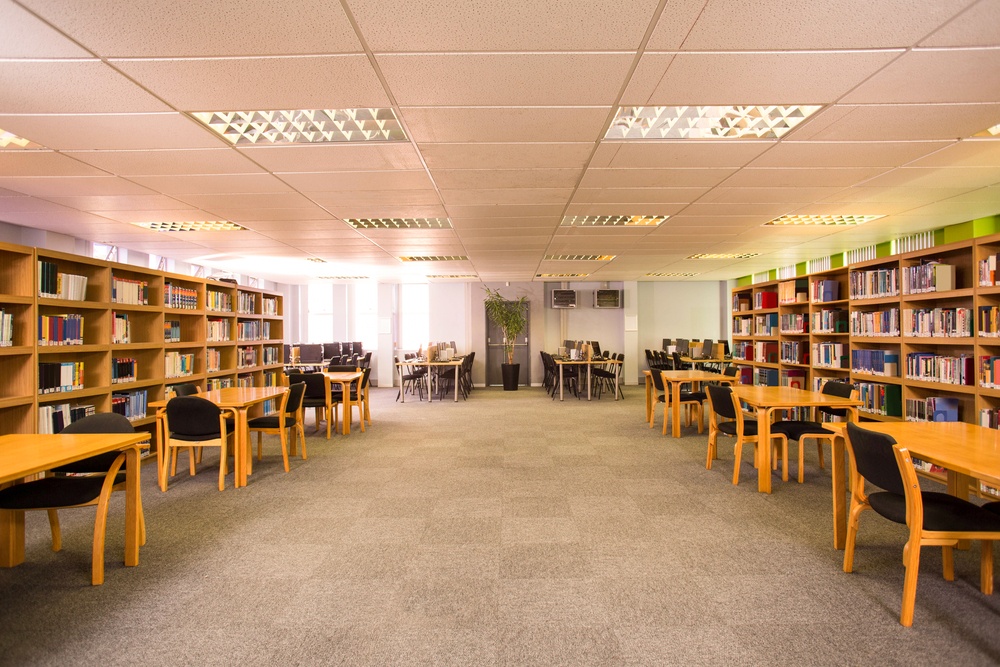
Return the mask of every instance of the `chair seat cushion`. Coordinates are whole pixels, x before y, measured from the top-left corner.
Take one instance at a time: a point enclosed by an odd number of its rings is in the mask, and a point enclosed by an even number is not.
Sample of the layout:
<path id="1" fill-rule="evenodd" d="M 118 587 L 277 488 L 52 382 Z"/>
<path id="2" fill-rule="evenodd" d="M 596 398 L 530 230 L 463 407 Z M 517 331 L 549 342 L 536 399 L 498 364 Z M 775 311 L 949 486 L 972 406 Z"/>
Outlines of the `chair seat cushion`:
<path id="1" fill-rule="evenodd" d="M 707 400 L 707 395 L 705 391 L 692 392 L 680 391 L 680 402 L 703 402 Z"/>
<path id="2" fill-rule="evenodd" d="M 110 468 L 120 453 L 116 451 L 101 453 L 100 454 L 84 459 L 66 464 L 52 469 L 54 473 L 96 473 L 107 472 Z"/>
<path id="3" fill-rule="evenodd" d="M 718 427 L 719 431 L 732 436 L 737 436 L 737 423 L 733 421 L 719 423 Z M 755 436 L 758 434 L 756 422 L 744 420 L 744 436 Z"/>
<path id="4" fill-rule="evenodd" d="M 307 397 L 303 399 L 303 407 L 309 408 L 312 407 L 326 407 L 326 402 L 325 398 L 311 398 Z"/>
<path id="5" fill-rule="evenodd" d="M 814 435 L 834 435 L 834 431 L 829 430 L 825 428 L 818 422 L 813 421 L 791 420 L 783 420 L 772 423 L 771 428 L 772 433 L 781 433 L 791 440 L 800 440 L 803 436 Z"/>
<path id="6" fill-rule="evenodd" d="M 277 429 L 281 427 L 278 415 L 269 415 L 250 419 L 248 422 L 248 428 L 252 430 L 255 429 Z M 287 427 L 292 425 L 295 421 L 294 417 L 287 417 L 285 421 L 285 426 Z"/>
<path id="7" fill-rule="evenodd" d="M 8 510 L 23 510 L 82 505 L 91 502 L 100 496 L 100 492 L 105 479 L 103 475 L 90 477 L 50 477 L 16 485 L 0 490 L 0 508 Z"/>
<path id="8" fill-rule="evenodd" d="M 608 370 L 600 369 L 595 369 L 591 372 L 595 377 L 599 377 L 611 380 L 615 379 L 616 375 L 614 372 Z"/>
<path id="9" fill-rule="evenodd" d="M 1000 515 L 949 494 L 936 492 L 922 492 L 922 498 L 924 514 L 923 529 L 933 531 L 1000 531 Z M 902 524 L 906 524 L 906 507 L 905 496 L 887 492 L 878 492 L 869 495 L 869 501 L 873 510 L 889 520 Z"/>
<path id="10" fill-rule="evenodd" d="M 213 433 L 199 434 L 191 434 L 171 433 L 169 439 L 195 443 L 221 438 L 221 433 L 217 431 Z"/>

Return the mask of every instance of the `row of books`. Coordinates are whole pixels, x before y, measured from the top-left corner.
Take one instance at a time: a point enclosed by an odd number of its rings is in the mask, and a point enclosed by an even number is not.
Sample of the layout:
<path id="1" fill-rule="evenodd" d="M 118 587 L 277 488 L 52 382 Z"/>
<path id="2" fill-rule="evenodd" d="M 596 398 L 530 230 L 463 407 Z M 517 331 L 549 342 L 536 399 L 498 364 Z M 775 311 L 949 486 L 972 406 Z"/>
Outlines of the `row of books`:
<path id="1" fill-rule="evenodd" d="M 0 308 L 0 347 L 9 347 L 14 345 L 14 314 Z"/>
<path id="2" fill-rule="evenodd" d="M 861 402 L 860 411 L 883 416 L 902 417 L 901 386 L 890 384 L 859 382 L 857 386 Z"/>
<path id="3" fill-rule="evenodd" d="M 83 330 L 84 320 L 81 314 L 45 315 L 39 314 L 38 319 L 38 345 L 46 346 L 79 345 L 83 344 Z"/>
<path id="4" fill-rule="evenodd" d="M 196 289 L 181 286 L 166 282 L 164 288 L 164 306 L 169 308 L 191 310 L 198 310 L 198 295 Z"/>
<path id="5" fill-rule="evenodd" d="M 753 384 L 760 386 L 779 386 L 779 373 L 777 369 L 761 368 L 754 368 L 753 373 Z"/>
<path id="6" fill-rule="evenodd" d="M 755 341 L 753 347 L 752 357 L 747 360 L 755 360 L 759 362 L 770 363 L 778 363 L 779 355 L 779 348 L 777 342 L 767 341 Z"/>
<path id="7" fill-rule="evenodd" d="M 899 272 L 897 267 L 856 271 L 851 271 L 849 275 L 849 293 L 851 299 L 866 299 L 890 297 L 899 295 Z"/>
<path id="8" fill-rule="evenodd" d="M 751 317 L 741 317 L 733 319 L 733 336 L 751 336 L 753 333 L 753 321 Z"/>
<path id="9" fill-rule="evenodd" d="M 898 353 L 877 349 L 853 349 L 851 353 L 851 369 L 856 372 L 875 375 L 898 377 L 898 365 L 899 357 Z"/>
<path id="10" fill-rule="evenodd" d="M 958 421 L 959 402 L 957 397 L 941 397 L 937 396 L 924 398 L 905 398 L 905 421 L 913 421 L 954 422 Z"/>
<path id="11" fill-rule="evenodd" d="M 811 301 L 814 303 L 822 303 L 840 300 L 840 285 L 838 281 L 832 280 L 817 280 L 812 283 L 811 290 Z"/>
<path id="12" fill-rule="evenodd" d="M 848 311 L 841 309 L 825 309 L 811 313 L 811 328 L 814 333 L 848 333 L 849 329 L 849 316 Z"/>
<path id="13" fill-rule="evenodd" d="M 778 329 L 779 319 L 777 313 L 770 313 L 755 316 L 754 326 L 756 335 L 763 336 L 774 336 L 778 335 Z"/>
<path id="14" fill-rule="evenodd" d="M 754 294 L 754 309 L 764 309 L 777 308 L 778 304 L 778 296 L 777 292 L 771 291 L 762 291 Z"/>
<path id="15" fill-rule="evenodd" d="M 780 385 L 794 388 L 803 389 L 805 388 L 806 378 L 806 371 L 803 369 L 785 369 L 780 372 Z"/>
<path id="16" fill-rule="evenodd" d="M 38 378 L 39 394 L 66 392 L 84 388 L 84 365 L 82 361 L 74 362 L 39 362 L 38 367 Z"/>
<path id="17" fill-rule="evenodd" d="M 137 360 L 134 358 L 119 358 L 117 357 L 112 359 L 112 384 L 116 384 L 129 382 L 133 382 L 137 380 Z"/>
<path id="18" fill-rule="evenodd" d="M 72 406 L 67 403 L 51 405 L 38 405 L 38 434 L 52 434 L 59 433 L 69 424 L 96 413 L 95 405 L 80 405 Z"/>
<path id="19" fill-rule="evenodd" d="M 868 337 L 899 337 L 899 308 L 890 308 L 886 310 L 874 311 L 854 311 L 850 313 L 850 332 L 851 336 Z"/>
<path id="20" fill-rule="evenodd" d="M 733 297 L 732 311 L 735 312 L 747 311 L 751 310 L 751 301 L 748 296 L 739 294 L 734 294 Z"/>
<path id="21" fill-rule="evenodd" d="M 974 382 L 974 369 L 973 357 L 965 355 L 955 356 L 947 356 L 921 352 L 907 353 L 906 364 L 907 378 L 919 380 L 939 382 L 949 384 L 973 386 Z"/>
<path id="22" fill-rule="evenodd" d="M 256 347 L 242 347 L 237 349 L 237 368 L 241 368 L 252 367 L 258 365 L 258 355 Z"/>
<path id="23" fill-rule="evenodd" d="M 248 341 L 261 340 L 266 337 L 263 325 L 268 325 L 267 328 L 269 333 L 269 323 L 264 323 L 255 320 L 247 321 L 242 320 L 237 322 L 236 328 L 238 341 Z"/>
<path id="24" fill-rule="evenodd" d="M 780 357 L 781 363 L 804 364 L 809 364 L 810 352 L 810 344 L 806 341 L 782 341 L 780 344 Z"/>
<path id="25" fill-rule="evenodd" d="M 279 347 L 263 347 L 263 365 L 279 364 L 282 363 L 281 350 Z M 270 385 L 265 385 L 266 386 L 272 386 Z"/>
<path id="26" fill-rule="evenodd" d="M 779 322 L 779 328 L 781 333 L 788 333 L 795 334 L 808 333 L 810 319 L 808 314 L 804 313 L 788 313 L 780 315 Z"/>
<path id="27" fill-rule="evenodd" d="M 901 333 L 905 336 L 928 337 L 968 337 L 972 335 L 973 310 L 969 308 L 956 307 L 954 308 L 935 308 L 903 309 Z"/>
<path id="28" fill-rule="evenodd" d="M 195 359 L 193 353 L 182 353 L 172 350 L 164 352 L 164 377 L 169 378 L 182 377 L 194 374 Z"/>
<path id="29" fill-rule="evenodd" d="M 845 344 L 836 342 L 818 342 L 812 344 L 811 353 L 811 358 L 814 366 L 829 368 L 847 368 L 845 351 L 847 346 Z"/>
<path id="30" fill-rule="evenodd" d="M 255 314 L 256 310 L 256 301 L 254 293 L 238 291 L 237 293 L 238 301 L 238 312 L 241 314 Z"/>
<path id="31" fill-rule="evenodd" d="M 112 276 L 112 295 L 111 300 L 113 303 L 134 305 L 149 305 L 149 282 L 135 279 L 130 279 Z"/>
<path id="32" fill-rule="evenodd" d="M 205 353 L 206 359 L 206 372 L 216 372 L 221 370 L 222 358 L 221 351 L 215 348 L 207 348 Z"/>
<path id="33" fill-rule="evenodd" d="M 262 296 L 262 314 L 265 316 L 279 316 L 278 307 L 278 300 L 274 297 Z"/>
<path id="34" fill-rule="evenodd" d="M 979 336 L 984 337 L 996 337 L 1000 336 L 1000 306 L 978 306 L 978 328 Z"/>
<path id="35" fill-rule="evenodd" d="M 778 283 L 778 303 L 783 304 L 806 303 L 808 300 L 808 280 L 803 278 Z"/>
<path id="36" fill-rule="evenodd" d="M 981 356 L 978 363 L 979 371 L 979 385 L 984 388 L 1000 389 L 1000 356 Z"/>
<path id="37" fill-rule="evenodd" d="M 166 343 L 181 342 L 181 324 L 179 320 L 164 320 L 164 342 Z"/>
<path id="38" fill-rule="evenodd" d="M 129 317 L 127 313 L 112 312 L 112 344 L 126 344 L 131 342 L 131 334 Z"/>
<path id="39" fill-rule="evenodd" d="M 212 290 L 206 290 L 206 310 L 225 312 L 233 312 L 233 302 L 231 294 Z"/>
<path id="40" fill-rule="evenodd" d="M 928 262 L 918 265 L 902 267 L 902 288 L 903 294 L 930 293 L 951 290 L 955 289 L 955 266 L 934 262 Z"/>
<path id="41" fill-rule="evenodd" d="M 39 297 L 81 301 L 86 300 L 87 276 L 59 273 L 57 264 L 43 260 L 38 260 L 38 268 L 37 275 L 39 290 Z"/>
<path id="42" fill-rule="evenodd" d="M 207 327 L 206 338 L 207 341 L 227 341 L 231 340 L 231 322 L 226 319 L 208 319 L 206 323 Z"/>
<path id="43" fill-rule="evenodd" d="M 111 400 L 112 412 L 120 414 L 132 421 L 145 418 L 147 413 L 147 390 L 141 389 L 128 392 L 113 392 Z"/>
<path id="44" fill-rule="evenodd" d="M 207 391 L 211 391 L 235 386 L 233 378 L 208 378 L 206 382 Z"/>
<path id="45" fill-rule="evenodd" d="M 998 284 L 996 279 L 997 275 L 998 254 L 993 254 L 978 262 L 978 284 L 981 286 L 993 286 Z"/>
<path id="46" fill-rule="evenodd" d="M 737 341 L 733 343 L 732 352 L 732 357 L 737 360 L 752 361 L 753 359 L 753 343 L 748 341 Z"/>

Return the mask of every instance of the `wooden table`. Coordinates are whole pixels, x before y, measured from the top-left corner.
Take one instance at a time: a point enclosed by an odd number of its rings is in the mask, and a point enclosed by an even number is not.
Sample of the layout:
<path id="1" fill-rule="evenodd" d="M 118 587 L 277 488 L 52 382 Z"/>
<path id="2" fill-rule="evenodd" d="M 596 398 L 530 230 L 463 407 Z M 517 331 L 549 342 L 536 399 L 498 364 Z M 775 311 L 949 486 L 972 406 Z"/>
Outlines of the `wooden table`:
<path id="1" fill-rule="evenodd" d="M 620 365 L 622 362 L 616 360 L 604 358 L 594 358 L 588 361 L 583 359 L 578 360 L 566 359 L 553 356 L 553 359 L 559 368 L 559 375 L 560 401 L 564 400 L 563 371 L 564 365 L 579 366 L 586 367 L 587 377 L 587 401 L 592 400 L 591 367 L 595 365 L 614 364 Z M 618 400 L 619 384 L 619 373 L 615 372 L 615 400 Z"/>
<path id="2" fill-rule="evenodd" d="M 849 421 L 857 421 L 857 407 L 861 404 L 861 400 L 834 396 L 816 391 L 805 390 L 784 386 L 735 385 L 733 391 L 738 398 L 757 411 L 758 433 L 759 440 L 757 465 L 758 469 L 758 491 L 764 493 L 771 493 L 771 462 L 770 427 L 775 411 L 800 407 L 825 407 L 846 409 Z M 835 501 L 839 497 L 842 503 L 846 492 L 844 446 L 842 440 L 835 438 L 832 455 L 832 472 Z"/>
<path id="3" fill-rule="evenodd" d="M 447 361 L 432 361 L 411 359 L 398 362 L 396 364 L 399 376 L 400 386 L 400 401 L 405 403 L 405 392 L 402 391 L 404 370 L 404 366 L 420 366 L 428 368 L 427 376 L 428 404 L 432 399 L 432 380 L 430 368 L 455 368 L 454 397 L 454 401 L 458 403 L 458 396 L 459 384 L 461 380 L 459 373 L 464 357 L 460 357 Z"/>
<path id="4" fill-rule="evenodd" d="M 947 473 L 947 489 L 950 494 L 968 500 L 971 485 L 976 479 L 1000 489 L 1000 431 L 962 422 L 901 422 L 866 422 L 859 425 L 863 428 L 892 436 L 896 441 L 906 447 L 914 457 L 945 468 Z M 839 510 L 837 501 L 838 495 L 834 499 L 834 524 L 840 526 L 846 535 L 847 511 L 843 500 L 845 491 L 841 489 Z M 841 542 L 836 548 L 845 548 Z"/>
<path id="5" fill-rule="evenodd" d="M 221 408 L 233 410 L 236 416 L 235 423 L 236 443 L 234 449 L 234 486 L 238 488 L 247 484 L 250 454 L 250 442 L 248 426 L 248 412 L 250 408 L 271 399 L 279 397 L 286 391 L 288 387 L 274 386 L 272 387 L 230 387 L 201 393 L 195 395 L 213 402 Z M 168 468 L 163 445 L 165 434 L 163 428 L 163 422 L 167 400 L 150 401 L 148 406 L 157 410 L 157 449 L 159 480 L 161 490 L 165 491 Z"/>
<path id="6" fill-rule="evenodd" d="M 677 438 L 681 437 L 680 416 L 680 401 L 681 385 L 688 383 L 692 383 L 696 385 L 703 381 L 713 381 L 731 383 L 737 378 L 722 375 L 718 373 L 701 370 L 677 370 L 673 371 L 659 371 L 665 388 L 669 388 L 671 408 L 672 430 L 672 437 Z M 647 421 L 652 429 L 654 419 L 653 394 L 653 384 L 651 372 L 646 370 Z M 699 424 L 699 433 L 703 430 Z"/>
<path id="7" fill-rule="evenodd" d="M 29 434 L 0 436 L 0 484 L 6 484 L 78 460 L 106 452 L 124 450 L 126 454 L 126 517 L 125 566 L 138 565 L 139 536 L 140 472 L 138 443 L 148 440 L 148 432 L 109 434 Z M 0 510 L 0 567 L 13 567 L 24 561 L 24 512 Z"/>
<path id="8" fill-rule="evenodd" d="M 323 374 L 329 383 L 335 383 L 340 385 L 345 409 L 345 417 L 342 421 L 342 435 L 350 435 L 351 411 L 352 406 L 351 399 L 350 384 L 355 381 L 360 381 L 363 377 L 363 371 L 359 370 L 355 371 L 324 371 Z M 365 420 L 365 415 L 361 413 L 361 421 Z M 327 419 L 330 419 L 330 415 L 327 415 Z M 363 391 L 368 391 L 366 387 Z"/>

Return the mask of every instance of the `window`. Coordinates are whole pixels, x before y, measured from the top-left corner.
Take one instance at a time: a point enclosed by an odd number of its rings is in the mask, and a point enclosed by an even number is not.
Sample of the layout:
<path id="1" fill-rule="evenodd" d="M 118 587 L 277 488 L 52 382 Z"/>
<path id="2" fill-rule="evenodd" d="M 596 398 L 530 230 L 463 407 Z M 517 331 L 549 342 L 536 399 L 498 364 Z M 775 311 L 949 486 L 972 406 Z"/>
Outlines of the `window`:
<path id="1" fill-rule="evenodd" d="M 368 280 L 352 282 L 353 294 L 353 332 L 352 340 L 361 341 L 365 350 L 375 350 L 378 346 L 378 285 L 376 281 Z"/>
<path id="2" fill-rule="evenodd" d="M 408 350 L 416 350 L 427 343 L 429 335 L 429 299 L 428 284 L 400 284 L 400 305 L 399 309 L 400 319 L 400 348 Z"/>
<path id="3" fill-rule="evenodd" d="M 307 333 L 306 339 L 311 343 L 331 342 L 334 338 L 333 333 L 334 329 L 333 314 L 333 285 L 328 283 L 315 283 L 309 285 L 307 289 L 308 310 Z"/>

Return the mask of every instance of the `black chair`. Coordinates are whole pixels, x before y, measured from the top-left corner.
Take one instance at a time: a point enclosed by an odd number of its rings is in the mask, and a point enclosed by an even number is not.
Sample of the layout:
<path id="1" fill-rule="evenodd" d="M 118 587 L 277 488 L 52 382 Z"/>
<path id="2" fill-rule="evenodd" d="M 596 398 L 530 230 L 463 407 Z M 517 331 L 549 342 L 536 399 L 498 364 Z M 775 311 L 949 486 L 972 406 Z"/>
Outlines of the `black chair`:
<path id="1" fill-rule="evenodd" d="M 358 366 L 363 369 L 370 368 L 371 364 L 372 352 L 368 351 L 360 358 L 358 362 Z"/>
<path id="2" fill-rule="evenodd" d="M 96 505 L 96 510 L 92 550 L 92 585 L 100 585 L 104 579 L 104 550 L 108 509 L 111 492 L 125 489 L 126 474 L 122 469 L 126 459 L 125 452 L 116 451 L 104 453 L 54 468 L 47 477 L 0 489 L 0 509 L 14 511 L 45 510 L 48 516 L 52 538 L 52 552 L 60 552 L 62 545 L 58 510 Z M 135 429 L 128 419 L 118 413 L 99 413 L 82 418 L 66 426 L 61 433 L 134 433 Z M 145 544 L 146 538 L 144 518 L 140 499 L 139 512 L 139 545 Z"/>
<path id="3" fill-rule="evenodd" d="M 563 387 L 571 389 L 576 397 L 579 399 L 579 387 L 580 379 L 579 366 L 566 364 L 560 365 L 556 363 L 553 357 L 549 354 L 554 372 L 554 379 L 552 395 L 553 401 L 558 394 L 560 388 L 559 384 L 560 372 L 562 376 Z"/>
<path id="4" fill-rule="evenodd" d="M 468 354 L 464 357 L 461 369 L 461 379 L 463 390 L 467 397 L 472 391 L 474 387 L 473 380 L 473 367 L 475 355 L 474 351 Z"/>
<path id="5" fill-rule="evenodd" d="M 423 396 L 422 392 L 423 384 L 421 380 L 422 376 L 412 372 L 411 367 L 404 365 L 399 367 L 399 359 L 397 355 L 394 359 L 398 373 L 402 369 L 401 380 L 401 385 L 395 401 L 399 401 L 403 392 L 408 390 L 412 392 L 415 386 L 422 401 Z"/>
<path id="6" fill-rule="evenodd" d="M 324 361 L 323 344 L 299 344 L 299 364 L 314 364 L 320 368 Z"/>
<path id="7" fill-rule="evenodd" d="M 675 351 L 671 355 L 673 362 L 673 366 L 675 370 L 689 370 L 692 368 L 692 364 L 682 362 L 680 353 Z"/>
<path id="8" fill-rule="evenodd" d="M 707 397 L 704 391 L 693 392 L 685 390 L 679 391 L 679 402 L 697 410 L 698 416 L 698 429 L 700 434 L 704 431 L 703 404 Z M 667 435 L 668 412 L 671 406 L 671 397 L 665 386 L 659 371 L 652 371 L 652 377 L 653 385 L 657 393 L 657 402 L 664 403 L 662 435 Z M 655 407 L 650 414 L 649 426 L 653 427 L 655 419 Z M 688 425 L 690 425 L 690 416 L 688 416 Z"/>
<path id="9" fill-rule="evenodd" d="M 542 361 L 543 373 L 543 386 L 548 394 L 552 389 L 556 381 L 557 375 L 555 365 L 551 360 L 551 355 L 544 351 L 540 351 L 540 357 Z"/>
<path id="10" fill-rule="evenodd" d="M 220 491 L 224 490 L 225 477 L 228 471 L 229 438 L 235 434 L 227 424 L 227 417 L 236 417 L 228 410 L 224 410 L 209 400 L 196 396 L 176 396 L 167 402 L 164 419 L 163 456 L 158 460 L 161 491 L 167 491 L 168 477 L 176 474 L 177 460 L 177 449 L 188 449 L 190 475 L 195 475 L 196 469 L 195 448 L 212 447 L 220 447 L 220 468 L 218 486 Z"/>
<path id="11" fill-rule="evenodd" d="M 851 465 L 852 493 L 843 568 L 848 573 L 852 572 L 860 514 L 869 509 L 895 523 L 908 525 L 909 537 L 902 553 L 905 571 L 900 619 L 901 625 L 912 626 L 921 546 L 942 546 L 943 579 L 951 582 L 954 578 L 953 549 L 960 540 L 981 540 L 980 568 L 981 576 L 980 586 L 983 594 L 992 594 L 993 540 L 1000 540 L 1000 516 L 965 500 L 945 493 L 922 491 L 909 451 L 888 435 L 865 429 L 850 421 L 846 426 Z M 864 490 L 867 481 L 880 490 L 869 494 Z"/>
<path id="12" fill-rule="evenodd" d="M 278 411 L 274 414 L 253 418 L 248 421 L 248 432 L 257 431 L 257 459 L 262 460 L 262 437 L 264 433 L 279 435 L 284 468 L 285 472 L 289 472 L 289 448 L 287 436 L 289 430 L 293 430 L 291 450 L 294 454 L 295 447 L 295 434 L 297 433 L 301 443 L 303 460 L 307 459 L 303 420 L 303 402 L 306 386 L 304 382 L 290 385 L 288 391 L 283 394 L 281 404 Z"/>
<path id="13" fill-rule="evenodd" d="M 289 378 L 289 385 L 305 383 L 306 388 L 303 400 L 303 409 L 313 408 L 317 433 L 320 429 L 321 421 L 326 420 L 327 424 L 327 439 L 330 439 L 332 429 L 336 427 L 338 419 L 335 405 L 332 401 L 330 383 L 322 373 L 290 373 Z"/>
<path id="14" fill-rule="evenodd" d="M 173 385 L 169 388 L 173 391 L 174 396 L 189 396 L 199 394 L 201 391 L 200 386 L 193 383 L 183 383 L 181 384 Z"/>
<path id="15" fill-rule="evenodd" d="M 595 368 L 591 371 L 595 379 L 597 379 L 596 390 L 597 397 L 600 398 L 603 392 L 605 386 L 614 393 L 615 381 L 618 380 L 618 392 L 623 400 L 624 396 L 622 389 L 621 374 L 624 363 L 624 354 L 609 354 L 609 360 L 619 362 L 610 364 L 609 367 L 599 367 Z"/>
<path id="16" fill-rule="evenodd" d="M 339 358 L 342 354 L 342 346 L 340 342 L 335 342 L 331 343 L 323 343 L 323 360 L 328 362 L 335 358 Z"/>

